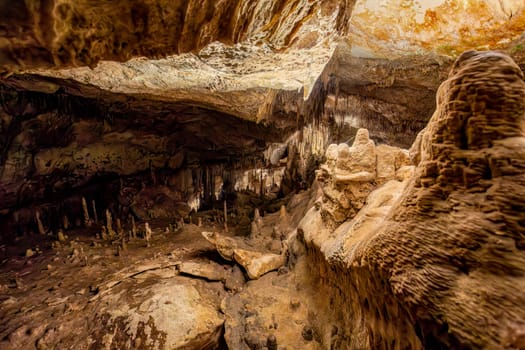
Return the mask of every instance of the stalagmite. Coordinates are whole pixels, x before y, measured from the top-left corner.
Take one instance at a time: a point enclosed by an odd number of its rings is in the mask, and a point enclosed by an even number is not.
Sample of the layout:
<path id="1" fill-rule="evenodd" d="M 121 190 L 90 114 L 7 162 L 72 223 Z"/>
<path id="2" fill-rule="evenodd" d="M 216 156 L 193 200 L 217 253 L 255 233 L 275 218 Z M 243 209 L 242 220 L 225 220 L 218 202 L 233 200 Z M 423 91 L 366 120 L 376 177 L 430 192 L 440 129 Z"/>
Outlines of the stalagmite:
<path id="1" fill-rule="evenodd" d="M 40 212 L 38 211 L 36 211 L 35 218 L 37 223 L 38 231 L 40 235 L 45 235 L 46 233 L 46 232 L 42 223 L 40 216 Z"/>
<path id="2" fill-rule="evenodd" d="M 98 221 L 98 216 L 96 206 L 95 200 L 92 200 L 92 205 L 94 221 L 96 224 Z"/>
<path id="3" fill-rule="evenodd" d="M 101 229 L 101 238 L 102 240 L 106 240 L 108 239 L 107 230 L 105 226 L 102 226 Z"/>
<path id="4" fill-rule="evenodd" d="M 123 251 L 126 251 L 127 249 L 127 245 L 126 241 L 124 237 L 122 237 L 121 242 L 121 246 Z"/>
<path id="5" fill-rule="evenodd" d="M 57 235 L 58 241 L 61 242 L 65 242 L 66 239 L 65 238 L 63 231 L 59 229 Z"/>
<path id="6" fill-rule="evenodd" d="M 251 224 L 251 238 L 254 238 L 260 235 L 263 224 L 258 208 L 255 208 L 254 213 L 254 218 Z"/>
<path id="7" fill-rule="evenodd" d="M 131 217 L 131 236 L 132 238 L 136 238 L 137 236 L 137 229 L 134 217 L 132 215 Z"/>
<path id="8" fill-rule="evenodd" d="M 147 243 L 147 247 L 151 246 L 150 245 L 150 241 L 152 237 L 152 231 L 150 227 L 148 222 L 146 222 L 145 225 L 145 239 Z"/>
<path id="9" fill-rule="evenodd" d="M 198 227 L 202 227 L 202 219 L 200 216 L 198 219 Z"/>
<path id="10" fill-rule="evenodd" d="M 280 208 L 280 217 L 281 219 L 285 219 L 287 217 L 287 213 L 286 208 L 283 204 Z"/>
<path id="11" fill-rule="evenodd" d="M 84 223 L 86 227 L 90 227 L 92 223 L 91 218 L 90 220 L 87 204 L 85 197 L 82 197 L 82 204 L 84 220 Z"/>
<path id="12" fill-rule="evenodd" d="M 285 206 L 283 204 L 280 209 L 280 224 L 283 230 L 286 230 L 289 224 L 289 219 L 287 211 Z"/>
<path id="13" fill-rule="evenodd" d="M 63 218 L 63 228 L 64 230 L 68 230 L 70 226 L 70 223 L 68 218 L 67 215 L 64 215 Z"/>
<path id="14" fill-rule="evenodd" d="M 255 221 L 252 221 L 251 225 L 250 238 L 254 238 L 258 236 L 260 233 L 259 229 Z"/>
<path id="15" fill-rule="evenodd" d="M 254 221 L 255 221 L 259 223 L 261 219 L 260 212 L 258 208 L 255 208 L 254 211 Z"/>
<path id="16" fill-rule="evenodd" d="M 228 230 L 227 213 L 227 203 L 225 199 L 224 204 L 224 229 L 227 233 Z"/>
<path id="17" fill-rule="evenodd" d="M 124 232 L 121 224 L 120 218 L 117 218 L 116 221 L 117 230 L 117 234 L 122 237 Z"/>
<path id="18" fill-rule="evenodd" d="M 112 223 L 112 218 L 111 213 L 108 208 L 106 211 L 106 222 L 107 232 L 109 236 L 109 238 L 113 238 L 116 234 L 113 228 Z"/>

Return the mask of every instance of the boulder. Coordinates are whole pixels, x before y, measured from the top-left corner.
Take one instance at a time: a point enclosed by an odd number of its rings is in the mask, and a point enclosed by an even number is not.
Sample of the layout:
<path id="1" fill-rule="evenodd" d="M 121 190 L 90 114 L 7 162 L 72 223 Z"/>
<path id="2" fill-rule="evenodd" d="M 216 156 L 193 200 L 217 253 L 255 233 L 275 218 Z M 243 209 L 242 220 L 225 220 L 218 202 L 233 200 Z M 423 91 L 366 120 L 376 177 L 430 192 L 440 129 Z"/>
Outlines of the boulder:
<path id="1" fill-rule="evenodd" d="M 269 272 L 278 269 L 286 263 L 286 255 L 279 255 L 271 253 L 265 253 L 241 249 L 234 249 L 234 260 L 245 269 L 250 279 L 257 279 Z"/>
<path id="2" fill-rule="evenodd" d="M 92 336 L 92 348 L 103 349 L 132 349 L 143 348 L 166 349 L 214 349 L 218 347 L 224 321 L 218 310 L 218 306 L 209 294 L 203 291 L 203 287 L 188 278 L 176 277 L 148 286 L 132 287 L 127 291 L 109 294 L 102 299 L 101 307 L 93 323 Z"/>
<path id="3" fill-rule="evenodd" d="M 230 261 L 234 261 L 234 250 L 238 245 L 237 241 L 233 238 L 220 235 L 215 232 L 202 232 L 203 237 L 215 246 L 218 252 L 225 260 Z"/>

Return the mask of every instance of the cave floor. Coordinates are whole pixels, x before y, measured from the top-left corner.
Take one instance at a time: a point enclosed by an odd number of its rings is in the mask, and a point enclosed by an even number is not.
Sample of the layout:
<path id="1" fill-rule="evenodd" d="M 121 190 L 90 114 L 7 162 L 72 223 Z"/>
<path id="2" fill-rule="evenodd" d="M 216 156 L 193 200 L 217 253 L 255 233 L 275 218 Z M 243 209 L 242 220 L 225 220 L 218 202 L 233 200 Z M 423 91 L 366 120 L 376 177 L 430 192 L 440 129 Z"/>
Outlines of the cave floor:
<path id="1" fill-rule="evenodd" d="M 309 325 L 316 316 L 309 304 L 314 297 L 308 287 L 304 272 L 296 273 L 301 267 L 289 268 L 285 266 L 249 282 L 245 272 L 234 263 L 223 259 L 212 244 L 202 237 L 202 231 L 213 231 L 232 236 L 236 230 L 233 226 L 228 234 L 217 224 L 202 225 L 186 224 L 176 232 L 165 232 L 166 223 L 162 221 L 150 221 L 153 235 L 149 245 L 142 238 L 130 239 L 125 250 L 118 251 L 119 242 L 103 241 L 95 237 L 98 227 L 68 230 L 66 241 L 61 243 L 49 236 L 30 236 L 16 242 L 16 246 L 1 245 L 0 287 L 0 349 L 34 349 L 69 348 L 80 349 L 115 348 L 115 342 L 101 342 L 100 338 L 105 338 L 99 327 L 113 328 L 101 316 L 110 305 L 123 302 L 126 307 L 139 303 L 145 298 L 140 289 L 151 290 L 166 283 L 193 286 L 203 299 L 199 303 L 211 306 L 212 311 L 217 313 L 220 327 L 209 332 L 206 343 L 184 343 L 184 348 L 233 349 L 269 348 L 278 343 L 278 349 L 321 349 L 322 338 Z M 180 272 L 180 264 L 186 262 L 206 267 L 203 275 Z M 121 348 L 163 348 L 160 344 L 139 342 L 135 339 L 121 344 Z M 265 223 L 275 223 L 277 212 L 264 218 Z M 27 257 L 25 252 L 29 247 L 35 253 Z"/>
<path id="2" fill-rule="evenodd" d="M 143 238 L 131 239 L 127 244 L 127 249 L 118 254 L 118 242 L 103 241 L 95 238 L 96 228 L 67 230 L 68 241 L 59 244 L 50 237 L 34 236 L 20 240 L 15 247 L 2 245 L 3 256 L 0 267 L 0 319 L 5 320 L 0 327 L 0 339 L 4 342 L 26 346 L 27 342 L 15 338 L 31 338 L 33 332 L 39 333 L 38 328 L 45 324 L 45 320 L 67 317 L 72 314 L 81 312 L 103 292 L 108 293 L 110 288 L 128 278 L 142 278 L 152 271 L 161 271 L 164 276 L 177 275 L 176 263 L 184 260 L 215 259 L 220 258 L 211 245 L 200 234 L 201 230 L 212 230 L 216 227 L 198 227 L 194 225 L 186 225 L 177 233 L 164 233 L 160 222 L 152 222 L 153 234 L 149 247 Z M 31 247 L 34 252 L 39 245 L 41 252 L 28 257 L 24 256 L 26 249 Z"/>

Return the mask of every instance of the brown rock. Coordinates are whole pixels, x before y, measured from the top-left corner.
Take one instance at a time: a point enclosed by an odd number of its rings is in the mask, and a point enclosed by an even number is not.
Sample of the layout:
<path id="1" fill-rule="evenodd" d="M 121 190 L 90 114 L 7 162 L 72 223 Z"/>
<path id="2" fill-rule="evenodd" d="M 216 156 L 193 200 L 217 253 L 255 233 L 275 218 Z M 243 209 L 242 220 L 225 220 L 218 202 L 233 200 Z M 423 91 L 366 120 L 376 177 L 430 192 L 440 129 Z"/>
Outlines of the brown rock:
<path id="1" fill-rule="evenodd" d="M 137 288 L 129 287 L 128 300 L 117 295 L 110 294 L 104 297 L 104 302 L 95 318 L 91 332 L 94 337 L 96 347 L 100 347 L 104 344 L 116 348 L 125 348 L 129 343 L 155 344 L 156 348 L 177 349 L 209 349 L 218 347 L 224 321 L 218 311 L 218 305 L 214 304 L 213 296 L 208 292 L 201 285 L 190 279 L 181 277 L 174 277 L 168 280 L 164 280 L 146 288 Z"/>
<path id="2" fill-rule="evenodd" d="M 238 244 L 233 238 L 222 236 L 217 233 L 213 232 L 202 232 L 203 237 L 215 246 L 220 255 L 226 260 L 233 261 L 234 257 L 234 251 Z"/>
<path id="3" fill-rule="evenodd" d="M 234 249 L 234 260 L 245 269 L 250 279 L 257 279 L 263 275 L 271 271 L 276 270 L 286 263 L 286 255 L 279 255 L 271 253 L 264 253 L 240 249 Z"/>
<path id="4" fill-rule="evenodd" d="M 374 142 L 370 139 L 367 129 L 358 129 L 352 148 L 346 144 L 330 145 L 326 152 L 326 161 L 317 172 L 317 178 L 323 192 L 321 199 L 321 214 L 328 226 L 334 228 L 345 221 L 355 216 L 365 203 L 368 195 L 375 188 L 376 184 L 381 184 L 397 177 L 404 177 L 407 169 L 400 169 L 408 163 L 408 153 L 400 148 L 382 145 L 375 148 Z M 396 173 L 400 170 L 399 176 Z"/>
<path id="5" fill-rule="evenodd" d="M 211 261 L 203 262 L 198 262 L 186 261 L 181 263 L 178 267 L 181 274 L 185 274 L 206 279 L 212 281 L 222 281 L 226 279 L 226 274 L 223 266 L 218 264 Z"/>
<path id="6" fill-rule="evenodd" d="M 525 85 L 522 71 L 508 56 L 494 52 L 466 52 L 455 62 L 448 80 L 439 88 L 436 112 L 414 146 L 412 154 L 418 165 L 414 175 L 398 200 L 378 211 L 366 214 L 372 219 L 376 213 L 381 220 L 368 228 L 357 218 L 340 226 L 348 230 L 335 239 L 316 237 L 311 224 L 303 225 L 304 235 L 312 258 L 321 263 L 322 279 L 330 282 L 318 285 L 320 293 L 331 295 L 352 310 L 348 315 L 360 315 L 355 318 L 340 318 L 340 331 L 361 324 L 362 328 L 353 330 L 355 337 L 348 343 L 350 347 L 359 347 L 361 343 L 373 349 L 395 343 L 400 348 L 422 349 L 430 347 L 453 348 L 503 348 L 519 344 L 517 328 L 524 328 L 525 308 L 525 296 L 521 292 L 525 287 L 525 260 L 523 235 L 525 182 L 525 140 L 523 129 L 525 122 Z"/>

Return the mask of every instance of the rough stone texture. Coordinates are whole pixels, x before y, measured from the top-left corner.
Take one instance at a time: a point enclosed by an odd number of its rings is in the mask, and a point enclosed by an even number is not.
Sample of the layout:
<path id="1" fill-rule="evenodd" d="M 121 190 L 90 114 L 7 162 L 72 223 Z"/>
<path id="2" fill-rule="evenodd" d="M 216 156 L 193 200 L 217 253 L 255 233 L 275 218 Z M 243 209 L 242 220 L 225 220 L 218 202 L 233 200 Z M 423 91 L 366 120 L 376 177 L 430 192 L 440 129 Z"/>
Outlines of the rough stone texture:
<path id="1" fill-rule="evenodd" d="M 37 231 L 34 209 L 27 210 L 30 205 L 40 206 L 41 218 L 46 229 L 58 230 L 65 215 L 72 224 L 81 216 L 81 197 L 96 201 L 100 215 L 108 208 L 125 221 L 128 213 L 133 212 L 136 218 L 145 219 L 157 218 L 178 219 L 187 215 L 189 209 L 196 209 L 236 190 L 237 178 L 243 179 L 243 173 L 264 159 L 265 139 L 270 142 L 280 140 L 283 133 L 272 127 L 254 124 L 221 113 L 185 105 L 159 104 L 140 107 L 140 103 L 121 96 L 123 100 L 133 105 L 133 112 L 109 101 L 75 97 L 59 93 L 47 94 L 24 91 L 2 90 L 2 108 L 0 114 L 0 219 L 3 237 L 8 237 L 7 232 L 19 234 Z M 247 179 L 246 186 L 255 187 L 252 182 L 258 179 Z M 223 186 L 224 181 L 230 183 L 230 187 Z M 266 181 L 269 174 L 262 177 Z"/>
<path id="2" fill-rule="evenodd" d="M 305 286 L 308 282 L 305 266 L 301 268 L 301 274 L 283 274 L 279 275 L 275 272 L 269 273 L 256 280 L 249 281 L 243 291 L 236 295 L 225 298 L 222 305 L 225 315 L 225 340 L 229 349 L 243 350 L 256 349 L 266 349 L 269 339 L 275 338 L 278 348 L 311 350 L 325 348 L 316 328 L 312 326 L 315 318 L 316 312 L 311 301 L 311 296 Z M 301 334 L 304 328 L 314 330 L 315 338 L 306 341 Z"/>
<path id="3" fill-rule="evenodd" d="M 219 343 L 224 321 L 217 309 L 209 300 L 210 296 L 202 296 L 203 285 L 198 289 L 195 282 L 189 279 L 180 277 L 157 283 L 150 287 L 142 286 L 135 290 L 133 294 L 116 292 L 109 294 L 101 300 L 101 304 L 105 305 L 98 310 L 98 318 L 93 321 L 90 349 L 201 349 L 215 349 Z"/>
<path id="4" fill-rule="evenodd" d="M 224 318 L 219 309 L 222 300 L 227 294 L 222 283 L 179 275 L 178 266 L 185 262 L 197 262 L 216 266 L 210 258 L 215 258 L 209 243 L 202 237 L 197 226 L 185 225 L 175 234 L 165 234 L 161 221 L 151 221 L 152 236 L 147 247 L 143 239 L 135 238 L 126 241 L 126 247 L 117 256 L 115 244 L 95 237 L 96 227 L 68 230 L 62 242 L 54 242 L 53 238 L 44 236 L 36 243 L 34 238 L 17 241 L 16 245 L 8 245 L 7 249 L 15 251 L 6 254 L 5 245 L 1 248 L 0 281 L 0 348 L 6 350 L 35 349 L 214 349 L 221 348 Z M 241 289 L 245 282 L 228 266 L 223 266 L 224 274 L 230 286 Z M 35 254 L 27 258 L 20 255 L 30 246 Z"/>
<path id="5" fill-rule="evenodd" d="M 358 217 L 338 227 L 335 239 L 328 239 L 331 230 L 318 230 L 325 224 L 313 218 L 321 216 L 313 209 L 306 217 L 298 238 L 305 240 L 312 270 L 320 275 L 319 288 L 330 295 L 330 304 L 319 302 L 330 311 L 336 305 L 346 305 L 345 312 L 335 312 L 332 317 L 352 332 L 348 346 L 355 348 L 409 348 L 414 349 L 471 348 L 518 349 L 524 346 L 524 302 L 525 274 L 523 194 L 525 190 L 524 122 L 525 86 L 521 70 L 508 56 L 493 52 L 466 52 L 454 64 L 448 80 L 441 85 L 437 98 L 437 109 L 413 150 L 417 164 L 415 175 L 409 180 L 404 190 L 391 181 L 370 195 L 370 204 L 386 202 L 375 209 L 369 207 L 360 218 L 369 218 L 363 224 Z"/>
<path id="6" fill-rule="evenodd" d="M 230 237 L 219 234 L 216 232 L 202 232 L 203 237 L 214 245 L 221 257 L 228 261 L 234 261 L 243 267 L 250 279 L 257 279 L 263 275 L 271 271 L 276 270 L 283 266 L 287 260 L 286 253 L 281 254 L 277 254 L 266 251 L 263 247 L 266 238 L 268 238 L 273 241 L 271 237 L 251 237 L 251 240 L 246 240 L 241 237 Z M 279 252 L 280 252 L 281 244 L 279 244 Z M 281 239 L 276 237 L 278 242 Z M 266 236 L 269 236 L 267 232 Z"/>
<path id="7" fill-rule="evenodd" d="M 211 261 L 203 262 L 186 261 L 181 263 L 178 267 L 179 273 L 198 277 L 203 278 L 210 281 L 224 281 L 226 278 L 225 268 L 218 264 Z"/>
<path id="8" fill-rule="evenodd" d="M 203 237 L 207 240 L 214 245 L 221 257 L 228 261 L 233 261 L 234 257 L 234 250 L 239 246 L 238 240 L 231 237 L 222 236 L 215 232 L 202 232 Z"/>
<path id="9" fill-rule="evenodd" d="M 40 1 L 12 6 L 5 0 L 0 3 L 6 15 L 1 18 L 0 27 L 5 33 L 0 44 L 0 69 L 25 73 L 4 80 L 10 88 L 52 93 L 59 91 L 74 95 L 116 101 L 123 107 L 132 108 L 114 94 L 140 95 L 143 105 L 150 106 L 157 101 L 187 103 L 254 121 L 276 120 L 311 123 L 312 118 L 334 119 L 345 126 L 368 128 L 374 139 L 408 147 L 416 134 L 427 122 L 435 106 L 433 96 L 449 68 L 450 60 L 466 48 L 486 47 L 506 49 L 521 61 L 523 57 L 523 5 L 518 1 L 485 0 L 479 7 L 457 0 L 447 2 L 422 0 L 406 2 L 390 0 L 380 7 L 369 1 L 334 1 L 276 0 L 203 2 L 187 1 L 174 3 L 157 0 L 127 2 L 93 3 L 86 1 Z M 51 65 L 55 67 L 88 66 L 83 68 L 55 70 L 43 69 Z M 401 24 L 391 24 L 400 17 L 408 19 Z M 443 49 L 436 49 L 436 40 L 443 44 Z"/>
<path id="10" fill-rule="evenodd" d="M 180 1 L 150 0 L 102 2 L 55 0 L 13 4 L 8 1 L 0 1 L 0 9 L 3 14 L 0 23 L 3 33 L 0 43 L 1 54 L 0 67 L 4 69 L 18 69 L 29 66 L 42 65 L 52 66 L 77 65 L 95 66 L 101 59 L 123 61 L 135 56 L 157 57 L 197 50 L 216 40 L 231 43 L 251 38 L 270 41 L 277 48 L 293 44 L 302 47 L 308 47 L 322 40 L 323 36 L 309 34 L 305 37 L 310 25 L 319 28 L 319 19 L 338 12 L 338 6 L 335 1 L 312 2 L 302 0 L 218 1 Z M 341 16 L 347 8 L 341 7 Z"/>
<path id="11" fill-rule="evenodd" d="M 467 49 L 478 47 L 497 49 L 505 47 L 509 42 L 522 34 L 525 18 L 523 10 L 525 6 L 521 0 L 486 0 L 476 1 L 416 0 L 403 1 L 395 0 L 379 3 L 373 0 L 357 0 L 354 8 L 350 28 L 350 40 L 353 44 L 353 51 L 355 55 L 365 57 L 401 55 L 413 50 L 418 51 L 430 50 L 442 54 L 455 56 Z M 407 20 L 398 21 L 401 15 Z"/>
<path id="12" fill-rule="evenodd" d="M 261 239 L 245 250 L 281 252 L 284 243 L 292 247 L 289 263 L 279 273 L 307 262 L 309 281 L 264 274 L 242 298 L 232 299 L 226 331 L 230 346 L 310 348 L 523 348 L 523 297 L 511 291 L 523 291 L 523 77 L 517 66 L 499 54 L 466 54 L 454 65 L 450 78 L 438 94 L 438 111 L 410 153 L 418 169 L 408 166 L 405 152 L 374 144 L 386 141 L 408 147 L 434 111 L 436 90 L 460 50 L 479 46 L 504 49 L 521 63 L 525 62 L 523 2 L 515 0 L 457 1 L 363 1 L 307 0 L 177 1 L 146 0 L 102 2 L 57 0 L 16 2 L 0 0 L 0 229 L 10 240 L 38 230 L 44 238 L 65 222 L 81 225 L 81 199 L 96 200 L 101 215 L 106 209 L 123 217 L 180 219 L 191 210 L 236 192 L 236 184 L 276 197 L 308 186 L 328 144 L 340 143 L 319 180 L 324 200 L 310 211 L 293 237 L 286 239 L 293 225 L 275 224 L 258 228 Z M 79 304 L 63 302 L 77 297 L 55 293 L 48 299 L 48 290 L 16 275 L 2 287 L 47 299 L 49 308 L 33 304 L 26 308 L 21 299 L 2 299 L 1 313 L 7 315 L 0 342 L 16 348 L 78 344 L 70 330 L 84 323 L 82 317 L 71 320 Z M 171 300 L 140 293 L 122 319 L 103 312 L 93 320 L 96 347 L 156 347 L 166 340 L 162 310 L 177 311 Z M 29 327 L 25 321 L 42 318 L 55 306 L 70 315 L 48 327 Z M 204 342 L 187 343 L 190 347 L 216 346 L 220 325 L 206 325 Z M 227 290 L 238 291 L 244 287 L 242 271 L 233 268 Z M 126 254 L 123 241 L 116 247 L 103 247 L 106 257 Z M 235 258 L 235 247 L 226 239 L 219 250 L 226 258 Z M 84 262 L 84 252 L 74 247 L 65 261 Z M 176 271 L 144 273 L 148 278 L 173 278 Z M 134 311 L 142 301 L 146 311 L 158 316 L 152 321 Z M 127 333 L 130 319 L 142 321 L 134 330 L 133 345 Z M 29 263 L 41 258 L 40 248 L 27 250 Z M 295 290 L 306 299 L 286 301 Z M 273 179 L 282 180 L 284 191 L 273 188 Z M 284 145 L 267 157 L 268 145 Z M 301 313 L 278 313 L 287 305 Z M 235 174 L 248 174 L 248 181 L 239 181 Z M 155 292 L 155 286 L 141 285 L 141 290 Z M 98 297 L 108 290 L 88 289 Z M 113 303 L 120 289 L 106 298 Z M 355 148 L 345 146 L 356 135 Z M 243 305 L 251 297 L 256 306 Z M 152 238 L 145 249 L 157 244 Z"/>
<path id="13" fill-rule="evenodd" d="M 320 184 L 323 194 L 320 205 L 323 218 L 329 227 L 334 228 L 345 221 L 354 217 L 364 205 L 370 192 L 378 185 L 395 178 L 397 170 L 408 163 L 408 152 L 401 149 L 384 145 L 376 147 L 374 143 L 370 138 L 367 129 L 358 129 L 352 146 L 350 147 L 345 143 L 337 145 L 333 144 L 329 146 L 326 152 L 326 161 L 317 173 L 317 180 Z"/>
<path id="14" fill-rule="evenodd" d="M 252 279 L 257 279 L 268 272 L 276 270 L 283 266 L 286 262 L 286 256 L 269 253 L 263 253 L 255 251 L 251 251 L 242 249 L 234 249 L 234 255 L 235 261 L 245 269 L 249 278 Z"/>

